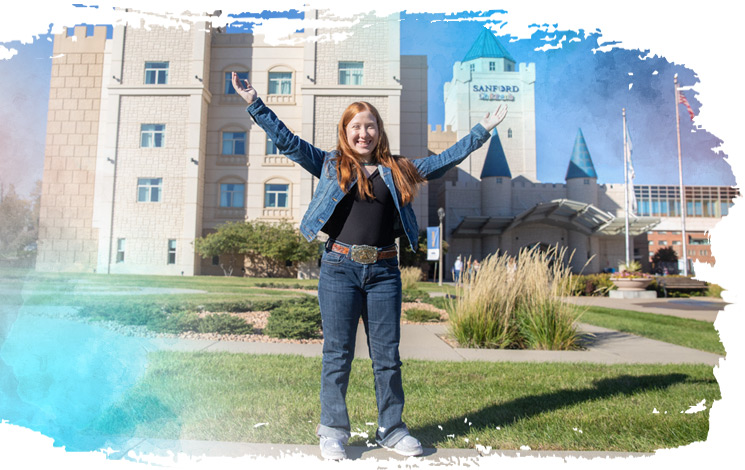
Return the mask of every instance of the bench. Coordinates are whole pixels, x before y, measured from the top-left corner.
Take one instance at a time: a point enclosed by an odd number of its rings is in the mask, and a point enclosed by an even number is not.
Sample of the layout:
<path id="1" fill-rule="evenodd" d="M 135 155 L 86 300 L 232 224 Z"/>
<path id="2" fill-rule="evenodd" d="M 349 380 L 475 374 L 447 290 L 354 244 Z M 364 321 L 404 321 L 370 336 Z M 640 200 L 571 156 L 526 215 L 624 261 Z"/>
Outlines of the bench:
<path id="1" fill-rule="evenodd" d="M 664 297 L 668 297 L 668 290 L 699 290 L 703 291 L 708 289 L 708 284 L 705 282 L 686 277 L 665 277 L 657 276 L 657 285 L 663 289 Z"/>

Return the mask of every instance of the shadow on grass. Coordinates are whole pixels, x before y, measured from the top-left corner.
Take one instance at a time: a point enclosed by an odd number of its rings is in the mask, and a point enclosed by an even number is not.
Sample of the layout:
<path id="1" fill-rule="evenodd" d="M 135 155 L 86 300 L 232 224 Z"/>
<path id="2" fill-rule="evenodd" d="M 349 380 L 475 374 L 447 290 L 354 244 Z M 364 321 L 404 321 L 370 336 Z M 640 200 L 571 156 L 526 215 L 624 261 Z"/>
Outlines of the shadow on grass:
<path id="1" fill-rule="evenodd" d="M 515 423 L 541 414 L 587 402 L 622 396 L 629 396 L 653 390 L 662 390 L 686 381 L 690 376 L 684 374 L 674 373 L 675 374 L 633 376 L 627 375 L 595 381 L 592 387 L 574 390 L 566 389 L 544 394 L 521 397 L 507 402 L 494 404 L 477 411 L 456 417 L 444 422 L 409 429 L 413 435 L 419 438 L 424 446 L 433 447 L 448 441 L 447 434 L 466 435 L 470 429 L 476 430 L 497 427 L 505 427 Z M 473 423 L 469 427 L 468 422 Z M 438 426 L 442 426 L 442 431 Z"/>

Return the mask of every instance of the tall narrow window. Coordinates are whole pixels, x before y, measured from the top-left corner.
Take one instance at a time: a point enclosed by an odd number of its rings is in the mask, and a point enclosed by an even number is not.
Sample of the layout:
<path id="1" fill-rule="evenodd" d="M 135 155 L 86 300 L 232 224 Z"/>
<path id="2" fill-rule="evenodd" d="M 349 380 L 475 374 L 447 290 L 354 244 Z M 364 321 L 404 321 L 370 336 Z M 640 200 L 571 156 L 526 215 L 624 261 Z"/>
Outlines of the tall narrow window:
<path id="1" fill-rule="evenodd" d="M 164 142 L 165 124 L 141 124 L 141 148 L 159 148 L 164 146 Z"/>
<path id="2" fill-rule="evenodd" d="M 245 150 L 246 132 L 223 132 L 222 137 L 222 155 L 245 155 Z"/>
<path id="3" fill-rule="evenodd" d="M 237 94 L 232 84 L 232 72 L 225 72 L 224 77 L 225 77 L 224 84 L 224 92 L 226 95 Z M 248 72 L 237 72 L 238 80 L 248 80 L 249 74 Z"/>
<path id="4" fill-rule="evenodd" d="M 137 191 L 137 202 L 160 202 L 162 198 L 162 178 L 138 178 Z"/>
<path id="5" fill-rule="evenodd" d="M 508 131 L 508 136 L 506 137 L 511 138 L 513 137 L 513 133 L 511 128 L 509 128 Z"/>
<path id="6" fill-rule="evenodd" d="M 339 64 L 339 85 L 363 85 L 363 62 L 340 61 Z"/>
<path id="7" fill-rule="evenodd" d="M 269 85 L 268 94 L 273 95 L 288 95 L 292 94 L 292 72 L 269 72 Z"/>
<path id="8" fill-rule="evenodd" d="M 279 151 L 276 145 L 269 137 L 267 137 L 266 146 L 266 155 L 275 155 L 279 154 Z"/>
<path id="9" fill-rule="evenodd" d="M 245 185 L 243 184 L 238 184 L 229 183 L 220 185 L 220 207 L 233 208 L 240 208 L 244 207 Z"/>
<path id="10" fill-rule="evenodd" d="M 169 62 L 145 62 L 145 84 L 168 84 L 168 78 Z"/>
<path id="11" fill-rule="evenodd" d="M 265 207 L 270 208 L 288 208 L 289 192 L 289 184 L 265 184 Z"/>
<path id="12" fill-rule="evenodd" d="M 116 262 L 119 263 L 123 263 L 125 259 L 125 257 L 126 239 L 122 238 L 118 238 L 120 239 L 117 239 L 117 245 Z"/>
<path id="13" fill-rule="evenodd" d="M 470 64 L 469 68 L 470 72 L 475 72 L 475 64 Z"/>
<path id="14" fill-rule="evenodd" d="M 174 239 L 169 239 L 168 242 L 168 249 L 167 264 L 175 264 L 176 262 L 176 251 L 177 241 Z"/>
<path id="15" fill-rule="evenodd" d="M 495 71 L 496 69 L 496 62 L 494 61 L 490 61 L 489 64 L 489 71 Z"/>

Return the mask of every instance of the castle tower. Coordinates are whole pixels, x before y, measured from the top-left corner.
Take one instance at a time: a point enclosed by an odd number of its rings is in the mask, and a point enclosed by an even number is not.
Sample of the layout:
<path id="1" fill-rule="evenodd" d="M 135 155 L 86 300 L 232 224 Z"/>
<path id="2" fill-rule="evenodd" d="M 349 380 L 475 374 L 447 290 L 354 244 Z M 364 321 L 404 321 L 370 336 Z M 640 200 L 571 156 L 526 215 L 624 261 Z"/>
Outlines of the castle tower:
<path id="1" fill-rule="evenodd" d="M 481 181 L 480 189 L 481 193 L 481 215 L 491 217 L 507 217 L 511 216 L 512 196 L 511 172 L 497 129 L 493 129 L 480 177 Z M 482 239 L 482 253 L 486 255 L 498 251 L 500 244 L 500 235 L 488 235 Z"/>
<path id="2" fill-rule="evenodd" d="M 597 176 L 590 154 L 581 130 L 579 128 L 575 141 L 573 150 L 568 167 L 565 179 L 567 184 L 567 197 L 568 199 L 597 205 L 598 199 Z"/>
<path id="3" fill-rule="evenodd" d="M 445 113 L 445 125 L 449 125 L 456 131 L 458 138 L 463 137 L 488 112 L 492 112 L 500 105 L 507 105 L 509 112 L 500 127 L 500 137 L 513 177 L 521 176 L 531 181 L 537 181 L 535 132 L 535 65 L 522 63 L 516 66 L 516 62 L 490 30 L 484 28 L 461 62 L 454 62 L 452 80 L 444 85 Z M 476 179 L 484 164 L 486 149 L 482 147 L 460 164 L 459 168 Z"/>
<path id="4" fill-rule="evenodd" d="M 597 175 L 588 148 L 581 130 L 578 130 L 566 175 L 567 195 L 568 199 L 598 206 L 598 194 Z M 580 272 L 591 257 L 593 252 L 597 253 L 598 249 L 595 245 L 597 240 L 593 241 L 590 236 L 575 230 L 568 231 L 568 248 L 570 255 L 573 251 L 573 256 L 571 264 L 574 272 Z"/>
<path id="5" fill-rule="evenodd" d="M 40 210 L 38 255 L 36 268 L 40 271 L 92 272 L 96 268 L 98 229 L 93 225 L 94 197 L 102 81 L 107 33 L 105 26 L 95 26 L 92 36 L 87 34 L 87 26 L 76 26 L 73 35 L 68 28 L 54 39 L 43 180 Z"/>

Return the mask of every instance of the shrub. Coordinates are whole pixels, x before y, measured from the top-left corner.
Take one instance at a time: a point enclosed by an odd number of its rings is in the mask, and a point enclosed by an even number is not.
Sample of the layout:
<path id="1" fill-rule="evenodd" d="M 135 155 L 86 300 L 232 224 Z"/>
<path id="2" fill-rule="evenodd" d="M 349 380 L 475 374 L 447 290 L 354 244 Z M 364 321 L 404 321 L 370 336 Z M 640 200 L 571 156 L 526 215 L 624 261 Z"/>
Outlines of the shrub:
<path id="1" fill-rule="evenodd" d="M 249 334 L 253 333 L 253 325 L 238 317 L 227 314 L 212 314 L 201 318 L 196 331 L 203 333 L 234 334 Z"/>
<path id="2" fill-rule="evenodd" d="M 78 312 L 80 316 L 94 320 L 113 321 L 127 325 L 144 326 L 153 326 L 164 320 L 168 316 L 165 310 L 161 307 L 155 304 L 141 303 L 129 303 L 125 304 L 107 305 L 109 304 L 97 304 L 84 306 Z"/>
<path id="3" fill-rule="evenodd" d="M 264 333 L 271 337 L 295 339 L 310 339 L 318 337 L 321 326 L 321 322 L 320 309 L 317 302 L 311 303 L 307 301 L 301 303 L 287 304 L 278 307 L 271 311 Z"/>
<path id="4" fill-rule="evenodd" d="M 185 311 L 180 311 L 171 314 L 166 317 L 160 318 L 158 321 L 148 325 L 148 328 L 154 331 L 176 334 L 191 331 L 196 332 L 199 330 L 200 318 L 195 312 Z"/>
<path id="5" fill-rule="evenodd" d="M 417 308 L 412 308 L 405 311 L 405 316 L 407 320 L 414 322 L 439 322 L 443 320 L 438 312 Z"/>
<path id="6" fill-rule="evenodd" d="M 721 298 L 721 293 L 723 292 L 723 288 L 720 286 L 716 284 L 709 284 L 706 293 L 706 295 L 710 297 Z"/>
<path id="7" fill-rule="evenodd" d="M 535 248 L 521 250 L 517 259 L 505 255 L 487 257 L 481 265 L 478 276 L 464 274 L 462 283 L 458 286 L 456 299 L 450 301 L 450 332 L 460 344 L 471 347 L 488 348 L 515 348 L 570 349 L 576 348 L 580 336 L 575 323 L 578 307 L 563 303 L 562 298 L 570 293 L 575 282 L 569 268 L 562 262 L 566 254 L 566 249 L 551 248 L 543 253 Z"/>
<path id="8" fill-rule="evenodd" d="M 419 301 L 430 296 L 426 291 L 416 288 L 412 289 L 406 289 L 402 291 L 402 302 L 414 302 Z"/>

